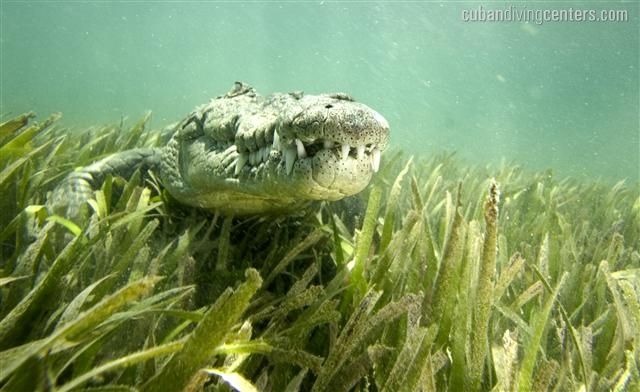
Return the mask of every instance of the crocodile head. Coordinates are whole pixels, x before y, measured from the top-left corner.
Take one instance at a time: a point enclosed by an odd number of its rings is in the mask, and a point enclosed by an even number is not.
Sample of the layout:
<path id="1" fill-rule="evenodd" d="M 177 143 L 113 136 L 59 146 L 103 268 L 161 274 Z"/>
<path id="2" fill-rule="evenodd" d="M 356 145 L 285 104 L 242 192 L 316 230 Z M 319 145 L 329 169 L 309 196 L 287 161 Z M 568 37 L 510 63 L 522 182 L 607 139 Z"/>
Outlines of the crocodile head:
<path id="1" fill-rule="evenodd" d="M 389 125 L 379 113 L 344 94 L 306 95 L 300 93 L 276 94 L 262 100 L 250 89 L 248 93 L 221 97 L 199 110 L 201 133 L 192 124 L 196 137 L 178 138 L 174 141 L 180 156 L 169 158 L 180 162 L 179 168 L 181 184 L 171 192 L 178 200 L 187 204 L 238 214 L 291 211 L 312 200 L 337 200 L 357 193 L 365 188 L 379 167 L 381 151 L 388 145 Z M 243 109 L 229 117 L 224 114 L 234 105 Z"/>

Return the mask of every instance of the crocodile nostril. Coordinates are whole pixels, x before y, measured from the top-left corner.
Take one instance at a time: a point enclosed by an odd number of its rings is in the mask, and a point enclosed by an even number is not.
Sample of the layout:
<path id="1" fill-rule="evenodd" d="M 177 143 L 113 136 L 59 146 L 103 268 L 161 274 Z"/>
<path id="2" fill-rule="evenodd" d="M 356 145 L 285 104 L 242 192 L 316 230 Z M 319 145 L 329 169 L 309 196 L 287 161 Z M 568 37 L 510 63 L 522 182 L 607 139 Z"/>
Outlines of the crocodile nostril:
<path id="1" fill-rule="evenodd" d="M 324 107 L 327 109 L 333 108 L 333 105 L 329 104 L 328 104 Z"/>

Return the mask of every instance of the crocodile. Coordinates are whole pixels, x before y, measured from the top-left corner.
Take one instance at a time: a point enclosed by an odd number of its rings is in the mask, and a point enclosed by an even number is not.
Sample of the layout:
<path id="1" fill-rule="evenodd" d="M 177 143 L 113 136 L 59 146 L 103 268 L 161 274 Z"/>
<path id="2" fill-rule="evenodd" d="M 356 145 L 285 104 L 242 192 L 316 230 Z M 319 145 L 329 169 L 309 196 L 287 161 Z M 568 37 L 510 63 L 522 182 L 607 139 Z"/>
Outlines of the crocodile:
<path id="1" fill-rule="evenodd" d="M 51 204 L 56 212 L 62 211 L 71 219 L 80 219 L 83 204 L 86 216 L 86 202 L 108 174 L 129 177 L 138 169 L 145 173 L 151 170 L 171 196 L 182 204 L 234 215 L 241 215 L 296 212 L 313 200 L 335 201 L 362 191 L 379 168 L 381 153 L 389 141 L 389 125 L 382 115 L 344 93 L 308 95 L 301 92 L 277 93 L 265 97 L 258 94 L 254 88 L 237 81 L 230 91 L 197 108 L 182 120 L 169 128 L 171 138 L 160 148 L 138 148 L 117 153 L 70 173 L 54 191 Z"/>

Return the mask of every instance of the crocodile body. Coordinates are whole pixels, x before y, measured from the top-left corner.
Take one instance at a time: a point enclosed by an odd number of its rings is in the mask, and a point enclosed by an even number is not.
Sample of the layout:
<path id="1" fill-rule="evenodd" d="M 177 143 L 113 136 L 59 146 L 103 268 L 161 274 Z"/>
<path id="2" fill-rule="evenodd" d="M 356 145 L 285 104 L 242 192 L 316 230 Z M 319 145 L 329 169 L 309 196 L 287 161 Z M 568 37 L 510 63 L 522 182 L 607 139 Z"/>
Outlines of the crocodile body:
<path id="1" fill-rule="evenodd" d="M 169 193 L 182 204 L 234 214 L 278 213 L 297 210 L 311 200 L 336 200 L 360 192 L 369 182 L 373 172 L 378 170 L 381 152 L 388 144 L 389 126 L 381 115 L 365 105 L 354 101 L 345 94 L 305 95 L 301 93 L 278 93 L 265 97 L 259 96 L 251 86 L 237 82 L 231 91 L 199 107 L 174 126 L 172 137 L 164 147 L 152 149 L 134 149 L 115 154 L 70 174 L 53 195 L 53 206 L 64 206 L 71 218 L 107 174 L 120 175 L 126 177 L 138 169 L 153 170 Z"/>

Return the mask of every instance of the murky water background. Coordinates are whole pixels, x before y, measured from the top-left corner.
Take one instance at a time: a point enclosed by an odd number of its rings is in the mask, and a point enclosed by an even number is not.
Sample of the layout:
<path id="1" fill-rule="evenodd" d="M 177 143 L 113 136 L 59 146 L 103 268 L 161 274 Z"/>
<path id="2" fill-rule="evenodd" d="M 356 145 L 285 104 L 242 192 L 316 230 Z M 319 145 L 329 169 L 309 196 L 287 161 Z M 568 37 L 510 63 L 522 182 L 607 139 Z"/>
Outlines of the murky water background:
<path id="1" fill-rule="evenodd" d="M 637 2 L 527 3 L 531 9 L 602 8 L 628 10 L 627 22 L 486 23 L 462 21 L 461 10 L 477 8 L 481 3 L 387 2 L 119 2 L 22 2 L 0 1 L 0 113 L 15 113 L 34 110 L 42 117 L 59 110 L 64 113 L 64 124 L 74 127 L 117 122 L 124 116 L 134 121 L 148 109 L 154 112 L 153 125 L 160 127 L 181 118 L 197 105 L 227 91 L 236 79 L 253 84 L 261 93 L 300 90 L 310 93 L 345 91 L 381 112 L 392 125 L 392 143 L 415 153 L 431 154 L 444 150 L 455 151 L 473 164 L 514 160 L 531 169 L 553 169 L 556 173 L 614 181 L 624 178 L 634 181 L 640 180 L 639 69 L 640 28 Z M 485 3 L 486 8 L 500 8 L 502 3 Z"/>

